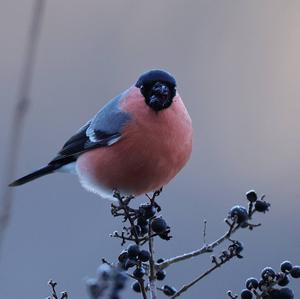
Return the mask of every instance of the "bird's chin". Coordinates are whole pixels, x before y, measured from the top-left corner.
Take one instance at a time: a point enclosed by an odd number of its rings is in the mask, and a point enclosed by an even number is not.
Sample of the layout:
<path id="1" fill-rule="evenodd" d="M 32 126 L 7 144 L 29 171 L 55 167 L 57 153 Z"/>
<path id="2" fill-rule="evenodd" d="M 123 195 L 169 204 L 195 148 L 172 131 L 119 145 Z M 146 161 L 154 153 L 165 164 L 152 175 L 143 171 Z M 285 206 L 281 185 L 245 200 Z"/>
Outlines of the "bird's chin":
<path id="1" fill-rule="evenodd" d="M 158 111 L 168 108 L 172 103 L 172 101 L 168 99 L 162 99 L 155 96 L 152 96 L 147 103 L 153 110 Z"/>

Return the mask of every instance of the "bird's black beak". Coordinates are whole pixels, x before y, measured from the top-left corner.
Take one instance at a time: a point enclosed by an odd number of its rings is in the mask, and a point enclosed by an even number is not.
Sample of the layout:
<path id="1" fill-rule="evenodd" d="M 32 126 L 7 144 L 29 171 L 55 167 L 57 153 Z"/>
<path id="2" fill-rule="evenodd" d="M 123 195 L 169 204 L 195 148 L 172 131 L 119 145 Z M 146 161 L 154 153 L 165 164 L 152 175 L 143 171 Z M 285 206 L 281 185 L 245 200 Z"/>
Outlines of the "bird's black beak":
<path id="1" fill-rule="evenodd" d="M 171 92 L 169 87 L 165 84 L 161 82 L 156 82 L 152 87 L 149 94 L 148 99 L 146 99 L 147 104 L 153 109 L 156 111 L 159 111 L 168 107 L 171 105 L 173 96 L 173 92 Z"/>

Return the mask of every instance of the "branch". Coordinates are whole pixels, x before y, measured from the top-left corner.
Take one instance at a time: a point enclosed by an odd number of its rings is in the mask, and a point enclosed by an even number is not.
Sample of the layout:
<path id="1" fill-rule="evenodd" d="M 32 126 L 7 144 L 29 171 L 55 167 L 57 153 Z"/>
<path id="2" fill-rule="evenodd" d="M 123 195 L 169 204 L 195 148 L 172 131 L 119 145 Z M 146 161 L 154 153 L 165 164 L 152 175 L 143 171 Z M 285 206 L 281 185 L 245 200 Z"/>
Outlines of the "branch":
<path id="1" fill-rule="evenodd" d="M 2 197 L 2 205 L 0 213 L 0 249 L 1 249 L 6 228 L 7 228 L 11 215 L 13 198 L 12 189 L 6 186 L 13 179 L 15 175 L 19 152 L 20 145 L 25 119 L 30 103 L 30 93 L 32 82 L 35 62 L 36 60 L 37 47 L 44 13 L 46 0 L 36 0 L 33 9 L 33 13 L 27 44 L 27 49 L 25 54 L 21 76 L 17 102 L 12 120 L 12 129 L 11 131 L 5 168 L 4 193 Z"/>
<path id="2" fill-rule="evenodd" d="M 232 235 L 239 229 L 242 227 L 240 223 L 239 225 L 235 220 L 231 224 L 226 218 L 225 221 L 229 226 L 229 230 L 216 240 L 208 245 L 206 244 L 199 249 L 195 250 L 191 252 L 167 259 L 161 263 L 156 264 L 156 268 L 161 270 L 166 268 L 175 263 L 181 262 L 205 253 L 213 252 L 213 249 L 218 246 L 226 240 L 229 240 Z M 254 209 L 252 204 L 250 202 L 249 207 L 249 219 L 251 219 L 253 214 L 255 213 L 255 209 Z M 255 224 L 247 223 L 247 227 L 251 230 L 256 227 L 261 225 L 259 224 Z"/>
<path id="3" fill-rule="evenodd" d="M 164 269 L 173 264 L 182 261 L 195 257 L 202 254 L 212 252 L 214 248 L 221 244 L 222 243 L 226 240 L 230 239 L 233 233 L 237 231 L 240 227 L 240 225 L 237 225 L 233 228 L 229 228 L 229 230 L 219 238 L 210 244 L 204 246 L 194 251 L 187 253 L 171 258 L 168 259 L 163 262 L 156 265 L 158 269 Z"/>
<path id="4" fill-rule="evenodd" d="M 228 225 L 227 231 L 215 241 L 209 244 L 206 243 L 206 229 L 207 225 L 206 221 L 204 222 L 203 237 L 204 244 L 200 249 L 175 257 L 165 260 L 159 259 L 155 264 L 154 249 L 154 238 L 158 237 L 164 240 L 170 240 L 172 236 L 170 234 L 170 228 L 162 216 L 156 215 L 161 209 L 154 199 L 161 193 L 161 189 L 151 196 L 147 196 L 150 202 L 141 204 L 138 208 L 133 208 L 129 206 L 133 197 L 122 196 L 119 192 L 115 192 L 115 196 L 118 200 L 119 204 L 111 204 L 111 212 L 114 217 L 123 217 L 124 226 L 121 232 L 116 231 L 110 236 L 121 239 L 123 246 L 127 241 L 136 243 L 128 246 L 127 249 L 123 250 L 118 257 L 118 267 L 127 273 L 127 276 L 135 280 L 131 288 L 136 292 L 139 293 L 146 299 L 149 291 L 151 299 L 157 299 L 157 289 L 173 299 L 185 292 L 199 281 L 234 257 L 241 258 L 242 244 L 231 239 L 232 235 L 240 228 L 246 228 L 252 230 L 261 224 L 254 224 L 249 222 L 256 211 L 264 213 L 269 210 L 270 204 L 263 200 L 263 196 L 259 201 L 256 194 L 252 191 L 250 196 L 247 192 L 248 208 L 238 205 L 233 206 L 224 222 Z M 231 244 L 218 258 L 213 257 L 213 266 L 205 272 L 197 277 L 189 283 L 185 285 L 177 292 L 174 287 L 167 285 L 161 287 L 157 287 L 157 280 L 163 280 L 166 274 L 163 270 L 174 263 L 186 260 L 204 253 L 211 252 L 226 240 L 230 240 Z M 144 243 L 148 243 L 148 251 L 140 248 Z"/>
<path id="5" fill-rule="evenodd" d="M 52 293 L 50 297 L 46 298 L 49 299 L 67 299 L 68 297 L 68 293 L 64 291 L 65 292 L 61 292 L 61 296 L 59 297 L 57 294 L 56 289 L 57 283 L 52 280 L 49 280 L 48 285 L 49 285 L 51 289 L 51 293 Z"/>
<path id="6" fill-rule="evenodd" d="M 229 252 L 225 251 L 222 254 L 219 258 L 219 262 L 216 257 L 213 256 L 212 262 L 216 265 L 213 266 L 205 272 L 197 277 L 189 283 L 185 285 L 182 286 L 180 290 L 175 293 L 170 299 L 174 299 L 178 297 L 183 293 L 185 292 L 209 274 L 229 261 L 234 257 L 236 257 L 243 258 L 240 254 L 243 248 L 242 247 L 240 243 L 236 241 L 233 241 L 233 244 L 229 246 Z"/>
<path id="7" fill-rule="evenodd" d="M 156 286 L 155 282 L 156 278 L 156 274 L 154 258 L 154 240 L 152 236 L 151 235 L 152 231 L 151 226 L 151 220 L 149 223 L 149 244 L 150 260 L 149 258 L 150 274 L 149 279 L 150 289 L 151 299 L 156 299 L 157 297 L 156 290 Z"/>

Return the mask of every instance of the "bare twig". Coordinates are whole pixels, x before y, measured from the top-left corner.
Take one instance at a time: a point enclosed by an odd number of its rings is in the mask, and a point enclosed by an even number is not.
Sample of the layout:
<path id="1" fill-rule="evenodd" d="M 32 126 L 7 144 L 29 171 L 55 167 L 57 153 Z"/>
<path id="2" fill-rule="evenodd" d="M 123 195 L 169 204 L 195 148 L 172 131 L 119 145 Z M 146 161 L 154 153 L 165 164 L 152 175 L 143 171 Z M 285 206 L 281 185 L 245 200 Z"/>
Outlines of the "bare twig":
<path id="1" fill-rule="evenodd" d="M 68 297 L 68 293 L 64 291 L 60 293 L 62 294 L 60 295 L 62 296 L 58 297 L 56 290 L 57 283 L 52 280 L 49 280 L 48 284 L 51 288 L 51 293 L 52 293 L 50 297 L 46 298 L 49 299 L 67 299 Z"/>
<path id="2" fill-rule="evenodd" d="M 149 262 L 150 270 L 149 281 L 150 289 L 151 299 L 155 299 L 157 298 L 156 287 L 155 281 L 156 281 L 155 259 L 154 256 L 154 246 L 153 242 L 154 240 L 151 234 L 152 229 L 151 228 L 151 220 L 149 223 L 149 246 L 150 258 Z"/>
<path id="3" fill-rule="evenodd" d="M 230 238 L 233 233 L 237 231 L 240 227 L 240 225 L 236 225 L 233 229 L 229 228 L 229 230 L 223 235 L 219 238 L 213 242 L 207 245 L 202 246 L 201 248 L 191 252 L 167 259 L 163 262 L 156 265 L 156 267 L 160 269 L 164 269 L 173 264 L 179 262 L 195 257 L 202 254 L 212 252 L 214 248 Z"/>
<path id="4" fill-rule="evenodd" d="M 227 293 L 228 296 L 232 299 L 237 299 L 238 297 L 238 295 L 231 293 L 233 292 L 229 290 Z"/>
<path id="5" fill-rule="evenodd" d="M 127 220 L 128 219 L 133 230 L 134 239 L 136 243 L 137 244 L 141 243 L 140 242 L 136 228 L 134 224 L 134 220 L 132 218 L 132 214 L 131 216 L 130 211 L 128 205 L 131 200 L 131 199 L 135 198 L 133 196 L 125 197 L 121 196 L 121 194 L 117 191 L 114 192 L 114 197 L 118 199 L 119 203 L 119 208 L 123 210 L 125 215 L 125 220 Z"/>
<path id="6" fill-rule="evenodd" d="M 49 280 L 48 284 L 51 288 L 52 295 L 51 293 L 51 295 L 53 299 L 58 299 L 57 293 L 56 292 L 56 288 L 55 290 L 57 283 L 52 280 Z"/>
<path id="7" fill-rule="evenodd" d="M 33 9 L 33 13 L 27 44 L 27 48 L 24 59 L 23 68 L 21 74 L 20 85 L 18 94 L 18 98 L 13 117 L 12 118 L 12 128 L 9 143 L 5 169 L 4 192 L 2 199 L 0 215 L 0 249 L 1 249 L 6 228 L 10 219 L 13 200 L 13 196 L 12 189 L 6 186 L 14 178 L 19 154 L 20 143 L 24 125 L 25 118 L 30 104 L 30 94 L 36 58 L 37 48 L 45 6 L 46 0 L 36 0 Z"/>
<path id="8" fill-rule="evenodd" d="M 163 262 L 158 264 L 156 264 L 156 268 L 159 269 L 164 269 L 175 263 L 181 262 L 200 255 L 203 254 L 207 253 L 212 252 L 214 248 L 218 246 L 225 241 L 230 239 L 230 238 L 237 230 L 241 228 L 241 224 L 237 224 L 234 220 L 231 224 L 226 218 L 225 221 L 229 226 L 229 230 L 216 240 L 209 244 L 205 244 L 200 248 L 196 250 L 174 257 L 167 259 Z M 248 223 L 248 228 L 251 230 L 256 227 L 262 225 L 260 224 L 254 224 Z M 249 218 L 250 220 L 255 212 L 256 211 L 252 208 L 253 209 L 249 211 Z"/>
<path id="9" fill-rule="evenodd" d="M 203 236 L 203 244 L 206 245 L 207 245 L 206 236 L 207 224 L 207 220 L 204 220 Z"/>
<path id="10" fill-rule="evenodd" d="M 145 285 L 144 280 L 145 279 L 141 278 L 139 279 L 138 280 L 138 281 L 140 285 L 141 291 L 143 298 L 143 299 L 147 299 L 148 298 L 147 295 Z"/>
<path id="11" fill-rule="evenodd" d="M 205 272 L 199 276 L 194 279 L 194 280 L 187 284 L 182 286 L 182 288 L 173 296 L 170 298 L 173 299 L 179 297 L 181 294 L 185 292 L 191 287 L 202 279 L 209 274 L 215 270 L 219 267 L 219 265 L 215 265 Z"/>
<path id="12" fill-rule="evenodd" d="M 223 251 L 222 255 L 221 255 L 218 260 L 215 256 L 212 257 L 212 261 L 215 265 L 213 266 L 205 272 L 194 279 L 189 283 L 185 285 L 182 286 L 180 290 L 175 293 L 170 299 L 174 299 L 178 297 L 189 289 L 194 285 L 205 277 L 209 274 L 229 261 L 234 257 L 241 257 L 240 252 L 241 249 L 242 251 L 242 248 L 239 242 L 235 241 L 233 241 L 233 245 L 229 246 L 230 251 Z"/>

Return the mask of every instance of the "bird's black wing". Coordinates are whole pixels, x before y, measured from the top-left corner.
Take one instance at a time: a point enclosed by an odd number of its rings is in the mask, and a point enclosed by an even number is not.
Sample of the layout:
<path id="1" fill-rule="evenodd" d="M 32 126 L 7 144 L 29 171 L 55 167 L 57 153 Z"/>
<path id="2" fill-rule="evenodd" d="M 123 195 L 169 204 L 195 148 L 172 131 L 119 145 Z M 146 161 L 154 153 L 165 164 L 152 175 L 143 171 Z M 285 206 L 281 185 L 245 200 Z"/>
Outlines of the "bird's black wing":
<path id="1" fill-rule="evenodd" d="M 97 131 L 97 135 L 98 137 L 97 141 L 91 141 L 86 134 L 87 126 L 85 126 L 68 140 L 64 145 L 57 155 L 48 165 L 55 165 L 60 166 L 76 161 L 79 155 L 87 151 L 101 146 L 105 146 L 110 145 L 115 142 L 120 138 L 121 134 L 118 132 L 112 134 L 108 134 L 104 132 Z"/>
<path id="2" fill-rule="evenodd" d="M 82 153 L 95 148 L 105 146 L 109 146 L 117 142 L 121 137 L 122 127 L 130 118 L 129 114 L 122 111 L 119 106 L 119 102 L 122 100 L 123 94 L 112 100 L 97 113 L 96 116 L 85 125 L 63 145 L 62 149 L 58 153 L 56 157 L 48 165 L 54 165 L 58 167 L 74 162 L 78 157 Z"/>

